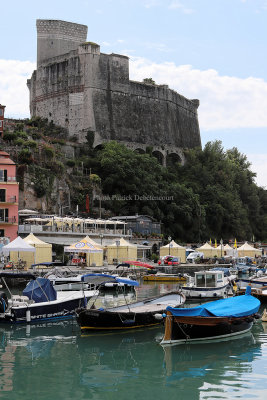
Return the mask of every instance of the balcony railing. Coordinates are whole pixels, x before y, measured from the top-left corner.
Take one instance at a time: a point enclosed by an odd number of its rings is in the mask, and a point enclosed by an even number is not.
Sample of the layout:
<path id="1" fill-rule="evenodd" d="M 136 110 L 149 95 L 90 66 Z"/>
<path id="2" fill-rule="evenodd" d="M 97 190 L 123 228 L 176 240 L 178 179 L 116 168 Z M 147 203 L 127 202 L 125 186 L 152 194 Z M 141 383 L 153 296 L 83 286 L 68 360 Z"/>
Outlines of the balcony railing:
<path id="1" fill-rule="evenodd" d="M 0 216 L 0 224 L 3 223 L 7 223 L 9 224 L 16 223 L 16 220 L 17 222 L 16 216 L 10 217 L 4 217 Z"/>
<path id="2" fill-rule="evenodd" d="M 9 176 L 6 178 L 2 176 L 0 178 L 0 182 L 16 182 L 16 176 Z"/>
<path id="3" fill-rule="evenodd" d="M 17 201 L 17 197 L 15 196 L 8 196 L 5 198 L 0 198 L 0 202 L 5 203 L 16 203 Z"/>

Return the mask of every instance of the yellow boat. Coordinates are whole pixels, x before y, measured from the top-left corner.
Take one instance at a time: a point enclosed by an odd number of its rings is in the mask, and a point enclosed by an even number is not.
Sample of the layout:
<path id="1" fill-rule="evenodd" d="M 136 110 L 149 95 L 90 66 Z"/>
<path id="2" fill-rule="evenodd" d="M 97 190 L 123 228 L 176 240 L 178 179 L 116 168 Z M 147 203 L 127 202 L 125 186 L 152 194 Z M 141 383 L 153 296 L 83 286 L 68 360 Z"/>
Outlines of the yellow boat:
<path id="1" fill-rule="evenodd" d="M 186 276 L 184 276 L 181 274 L 176 275 L 168 274 L 151 274 L 147 275 L 144 275 L 143 278 L 144 281 L 160 281 L 177 282 L 186 281 Z"/>

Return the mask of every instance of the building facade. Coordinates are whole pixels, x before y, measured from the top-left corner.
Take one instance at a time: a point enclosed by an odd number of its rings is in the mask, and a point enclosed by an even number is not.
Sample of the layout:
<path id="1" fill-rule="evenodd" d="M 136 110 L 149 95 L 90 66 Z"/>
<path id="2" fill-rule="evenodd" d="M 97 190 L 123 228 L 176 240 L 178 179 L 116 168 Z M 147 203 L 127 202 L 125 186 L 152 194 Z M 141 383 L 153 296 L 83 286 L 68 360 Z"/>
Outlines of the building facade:
<path id="1" fill-rule="evenodd" d="M 149 216 L 145 215 L 135 215 L 133 216 L 116 216 L 111 218 L 111 220 L 117 220 L 122 221 L 127 224 L 127 229 L 133 233 L 138 233 L 144 236 L 150 236 L 151 234 L 160 235 L 161 233 L 161 223 L 156 221 L 155 220 L 155 219 Z"/>
<path id="2" fill-rule="evenodd" d="M 123 143 L 133 150 L 145 153 L 147 146 L 152 147 L 154 155 L 165 165 L 168 156 L 171 160 L 176 154 L 178 161 L 184 162 L 184 149 L 201 146 L 197 110 L 200 102 L 196 99 L 190 100 L 171 89 L 166 85 L 159 85 L 129 80 L 129 58 L 123 55 L 101 53 L 99 44 L 87 41 L 87 26 L 64 21 L 52 20 L 37 20 L 37 68 L 27 82 L 30 93 L 30 108 L 31 116 L 39 116 L 47 119 L 64 128 L 71 137 L 75 136 L 80 143 L 86 141 L 87 134 L 94 135 L 94 147 L 114 139 Z"/>
<path id="3" fill-rule="evenodd" d="M 6 237 L 10 239 L 10 241 L 14 240 L 18 234 L 18 211 L 19 189 L 19 184 L 16 180 L 16 164 L 10 159 L 9 154 L 3 151 L 0 151 L 0 237 Z"/>
<path id="4" fill-rule="evenodd" d="M 0 104 L 0 137 L 3 137 L 4 122 L 4 118 L 5 106 Z"/>

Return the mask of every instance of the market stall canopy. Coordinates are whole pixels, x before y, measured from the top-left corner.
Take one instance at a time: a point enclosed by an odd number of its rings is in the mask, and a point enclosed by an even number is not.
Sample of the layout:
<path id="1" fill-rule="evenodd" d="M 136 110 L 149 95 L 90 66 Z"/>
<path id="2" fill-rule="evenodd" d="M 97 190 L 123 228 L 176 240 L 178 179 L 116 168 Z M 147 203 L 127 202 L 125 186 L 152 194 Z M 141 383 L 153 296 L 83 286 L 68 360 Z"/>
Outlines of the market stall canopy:
<path id="1" fill-rule="evenodd" d="M 107 246 L 107 256 L 108 264 L 112 264 L 117 263 L 124 262 L 129 259 L 135 261 L 137 260 L 137 245 L 132 244 L 124 239 L 125 238 L 120 238 L 110 245 Z"/>
<path id="2" fill-rule="evenodd" d="M 205 244 L 198 248 L 196 249 L 199 250 L 215 250 L 215 248 L 213 248 L 210 244 L 206 242 Z"/>
<path id="3" fill-rule="evenodd" d="M 177 244 L 173 239 L 170 243 L 164 246 L 161 247 L 164 248 L 171 248 L 169 247 L 174 248 L 178 248 L 186 250 L 185 247 L 182 246 L 178 244 Z"/>
<path id="4" fill-rule="evenodd" d="M 186 248 L 178 244 L 173 240 L 171 242 L 166 245 L 161 247 L 160 250 L 160 255 L 161 257 L 169 255 L 176 257 L 179 257 L 181 262 L 184 263 L 186 260 Z"/>
<path id="5" fill-rule="evenodd" d="M 80 241 L 73 244 L 64 248 L 64 252 L 77 253 L 96 253 L 104 251 L 99 247 L 94 245 L 87 240 L 87 237 L 86 237 Z"/>
<path id="6" fill-rule="evenodd" d="M 209 258 L 215 257 L 220 255 L 218 249 L 213 247 L 208 243 L 206 242 L 205 244 L 195 250 L 204 254 L 204 257 Z"/>
<path id="7" fill-rule="evenodd" d="M 137 248 L 137 245 L 132 244 L 124 239 L 125 238 L 120 238 L 110 245 L 107 247 L 132 247 Z"/>
<path id="8" fill-rule="evenodd" d="M 98 243 L 92 239 L 88 236 L 87 236 L 83 239 L 81 240 L 91 244 L 95 247 L 101 250 L 102 248 L 103 250 L 104 246 Z"/>
<path id="9" fill-rule="evenodd" d="M 29 244 L 19 236 L 7 245 L 2 247 L 2 250 L 4 254 L 10 254 L 8 253 L 12 251 L 23 252 L 36 252 L 35 247 L 34 247 Z"/>
<path id="10" fill-rule="evenodd" d="M 246 242 L 243 245 L 237 248 L 238 256 L 247 256 L 251 257 L 260 256 L 262 253 L 260 249 L 256 249 L 256 248 L 250 245 Z"/>
<path id="11" fill-rule="evenodd" d="M 31 233 L 24 239 L 29 245 L 33 246 L 38 247 L 36 246 L 41 247 L 52 248 L 52 245 L 41 240 L 32 233 Z"/>

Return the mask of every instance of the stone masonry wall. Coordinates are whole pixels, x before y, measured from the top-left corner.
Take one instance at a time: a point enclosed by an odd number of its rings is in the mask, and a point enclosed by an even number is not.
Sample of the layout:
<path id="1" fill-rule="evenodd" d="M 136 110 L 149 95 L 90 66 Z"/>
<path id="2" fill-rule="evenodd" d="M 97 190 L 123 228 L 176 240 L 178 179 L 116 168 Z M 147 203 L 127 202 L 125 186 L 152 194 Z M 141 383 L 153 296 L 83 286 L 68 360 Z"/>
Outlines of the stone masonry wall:
<path id="1" fill-rule="evenodd" d="M 68 129 L 70 136 L 77 135 L 82 143 L 88 130 L 94 131 L 96 139 L 95 144 L 111 140 L 115 140 L 127 143 L 155 146 L 166 146 L 173 149 L 190 148 L 201 145 L 197 111 L 199 100 L 190 100 L 170 89 L 165 85 L 151 85 L 129 80 L 129 62 L 128 57 L 115 54 L 106 55 L 100 52 L 100 48 L 97 44 L 89 42 L 79 44 L 77 37 L 85 32 L 83 25 L 81 31 L 75 38 L 73 48 L 65 54 L 54 54 L 52 58 L 47 52 L 48 60 L 42 52 L 43 60 L 28 82 L 28 86 L 30 90 L 30 104 L 31 114 L 44 117 L 63 127 Z"/>

